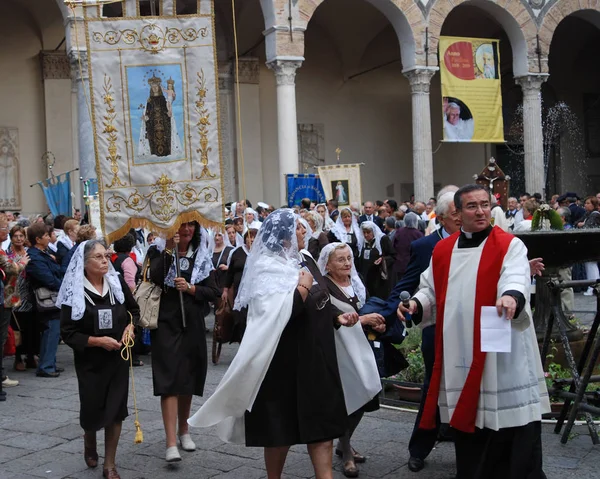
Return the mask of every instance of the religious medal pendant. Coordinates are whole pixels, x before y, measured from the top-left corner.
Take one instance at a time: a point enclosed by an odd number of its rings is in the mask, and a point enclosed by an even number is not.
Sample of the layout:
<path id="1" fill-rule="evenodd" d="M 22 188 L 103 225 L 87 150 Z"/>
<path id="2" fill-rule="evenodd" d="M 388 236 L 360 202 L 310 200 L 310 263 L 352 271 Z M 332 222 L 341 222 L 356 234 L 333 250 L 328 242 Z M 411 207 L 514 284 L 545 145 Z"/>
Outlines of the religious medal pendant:
<path id="1" fill-rule="evenodd" d="M 183 257 L 179 259 L 179 262 L 180 270 L 186 271 L 188 270 L 190 265 L 189 260 L 188 258 L 184 257 Z"/>

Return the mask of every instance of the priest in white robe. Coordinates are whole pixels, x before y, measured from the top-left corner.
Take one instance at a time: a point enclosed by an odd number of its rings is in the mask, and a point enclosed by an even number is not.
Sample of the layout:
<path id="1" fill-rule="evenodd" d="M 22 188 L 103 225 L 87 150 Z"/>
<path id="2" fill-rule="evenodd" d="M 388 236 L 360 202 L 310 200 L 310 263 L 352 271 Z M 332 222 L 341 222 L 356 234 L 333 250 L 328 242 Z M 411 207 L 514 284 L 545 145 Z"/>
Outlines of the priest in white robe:
<path id="1" fill-rule="evenodd" d="M 422 274 L 420 287 L 407 308 L 399 306 L 399 318 L 409 311 L 415 320 L 426 320 L 436 315 L 435 363 L 420 427 L 427 430 L 435 427 L 435 415 L 438 404 L 442 422 L 449 423 L 455 430 L 457 477 L 463 479 L 501 478 L 506 479 L 530 479 L 545 478 L 542 468 L 541 415 L 551 410 L 529 304 L 530 269 L 525 245 L 517 238 L 490 225 L 491 210 L 490 197 L 481 185 L 467 185 L 456 192 L 455 203 L 462 220 L 462 230 L 436 244 L 429 268 Z M 511 323 L 511 353 L 481 352 L 481 306 L 496 306 L 499 315 L 504 312 Z"/>

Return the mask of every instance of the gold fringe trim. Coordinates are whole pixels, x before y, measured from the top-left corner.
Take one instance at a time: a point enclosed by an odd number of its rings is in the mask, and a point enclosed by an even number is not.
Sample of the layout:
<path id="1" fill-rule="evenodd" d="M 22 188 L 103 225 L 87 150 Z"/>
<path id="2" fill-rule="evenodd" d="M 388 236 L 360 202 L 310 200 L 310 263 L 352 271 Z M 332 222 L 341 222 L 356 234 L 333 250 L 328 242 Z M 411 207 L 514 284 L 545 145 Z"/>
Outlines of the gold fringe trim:
<path id="1" fill-rule="evenodd" d="M 187 211 L 179 214 L 173 225 L 169 228 L 165 228 L 158 226 L 152 221 L 146 218 L 138 218 L 132 217 L 120 228 L 110 233 L 105 233 L 105 239 L 107 244 L 111 244 L 116 240 L 121 238 L 128 233 L 131 228 L 146 228 L 161 235 L 163 235 L 167 238 L 172 238 L 179 229 L 181 224 L 195 221 L 205 228 L 216 227 L 214 228 L 224 229 L 223 223 L 213 221 L 206 218 L 196 211 Z"/>

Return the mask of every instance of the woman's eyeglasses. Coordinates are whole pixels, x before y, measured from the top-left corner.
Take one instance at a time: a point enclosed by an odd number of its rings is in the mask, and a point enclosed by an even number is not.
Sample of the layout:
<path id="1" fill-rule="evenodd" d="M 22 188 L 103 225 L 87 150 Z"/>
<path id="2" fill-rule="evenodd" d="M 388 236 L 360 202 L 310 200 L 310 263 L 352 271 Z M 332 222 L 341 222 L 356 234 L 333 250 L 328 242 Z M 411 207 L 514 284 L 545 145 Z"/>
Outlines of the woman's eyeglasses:
<path id="1" fill-rule="evenodd" d="M 90 259 L 100 262 L 105 259 L 106 261 L 110 262 L 111 260 L 111 254 L 107 253 L 105 254 L 99 254 L 91 256 L 90 255 Z"/>

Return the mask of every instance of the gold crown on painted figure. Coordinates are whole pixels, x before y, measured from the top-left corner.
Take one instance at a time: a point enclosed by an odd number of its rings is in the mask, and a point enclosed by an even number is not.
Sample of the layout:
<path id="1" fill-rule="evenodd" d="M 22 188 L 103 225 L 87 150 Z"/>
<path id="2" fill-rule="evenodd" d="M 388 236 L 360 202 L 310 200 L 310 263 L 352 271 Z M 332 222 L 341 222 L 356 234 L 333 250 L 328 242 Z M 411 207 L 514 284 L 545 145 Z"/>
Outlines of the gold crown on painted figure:
<path id="1" fill-rule="evenodd" d="M 159 77 L 156 77 L 156 75 L 152 75 L 154 76 L 147 80 L 150 85 L 160 85 L 162 81 Z"/>
<path id="2" fill-rule="evenodd" d="M 174 80 L 171 79 L 173 78 L 169 78 L 167 81 L 167 85 L 174 86 Z"/>

